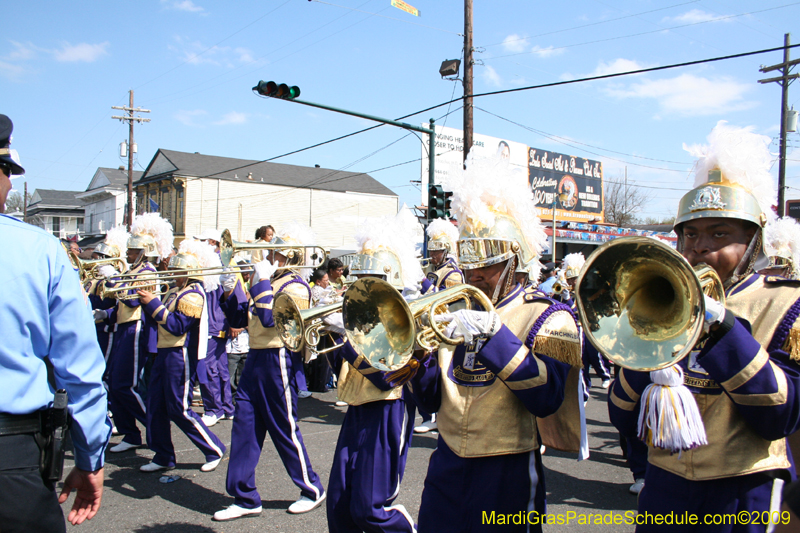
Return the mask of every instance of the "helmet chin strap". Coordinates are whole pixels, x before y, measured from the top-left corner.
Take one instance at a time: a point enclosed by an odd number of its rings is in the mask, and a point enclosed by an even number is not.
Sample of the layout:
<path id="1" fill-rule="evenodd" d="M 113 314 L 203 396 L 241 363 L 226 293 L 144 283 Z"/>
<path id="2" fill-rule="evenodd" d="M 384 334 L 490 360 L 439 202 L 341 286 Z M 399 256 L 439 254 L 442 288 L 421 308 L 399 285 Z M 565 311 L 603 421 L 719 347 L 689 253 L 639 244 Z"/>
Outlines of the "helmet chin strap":
<path id="1" fill-rule="evenodd" d="M 493 304 L 496 304 L 500 299 L 504 297 L 510 292 L 514 278 L 513 274 L 516 269 L 516 256 L 512 256 L 508 261 L 499 281 L 496 286 L 491 300 Z M 502 288 L 502 294 L 500 292 Z"/>
<path id="2" fill-rule="evenodd" d="M 723 280 L 723 284 L 726 289 L 733 285 L 754 271 L 758 253 L 761 248 L 762 232 L 759 228 L 756 232 L 751 240 L 745 253 L 731 276 L 729 280 Z"/>

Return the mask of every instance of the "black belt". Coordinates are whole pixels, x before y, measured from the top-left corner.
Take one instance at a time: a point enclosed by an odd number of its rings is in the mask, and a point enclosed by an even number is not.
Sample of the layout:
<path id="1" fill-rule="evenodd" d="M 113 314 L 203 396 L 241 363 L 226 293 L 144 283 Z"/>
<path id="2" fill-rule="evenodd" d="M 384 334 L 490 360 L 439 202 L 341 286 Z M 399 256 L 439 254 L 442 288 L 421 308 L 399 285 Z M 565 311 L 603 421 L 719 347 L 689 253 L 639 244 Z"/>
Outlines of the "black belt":
<path id="1" fill-rule="evenodd" d="M 41 411 L 30 414 L 22 415 L 16 415 L 0 413 L 0 436 L 37 433 L 41 431 L 42 426 L 40 413 L 44 413 L 47 411 Z"/>

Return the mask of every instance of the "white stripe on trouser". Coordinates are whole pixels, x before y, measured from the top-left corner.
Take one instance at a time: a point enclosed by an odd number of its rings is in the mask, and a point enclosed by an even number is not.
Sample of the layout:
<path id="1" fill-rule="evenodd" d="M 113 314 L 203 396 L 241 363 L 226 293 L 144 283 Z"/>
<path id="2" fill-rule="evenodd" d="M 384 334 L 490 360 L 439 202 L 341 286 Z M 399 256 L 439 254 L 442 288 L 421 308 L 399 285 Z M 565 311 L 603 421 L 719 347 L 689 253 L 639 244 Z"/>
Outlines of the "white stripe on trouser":
<path id="1" fill-rule="evenodd" d="M 279 352 L 279 359 L 282 382 L 284 389 L 284 395 L 287 411 L 287 418 L 290 428 L 291 439 L 295 447 L 299 461 L 301 465 L 303 480 L 307 487 L 314 491 L 316 496 L 314 500 L 318 500 L 320 496 L 319 490 L 310 481 L 303 451 L 299 441 L 296 435 L 296 428 L 292 406 L 292 391 L 289 382 L 289 378 L 286 363 L 287 358 L 285 348 L 281 348 Z"/>
<path id="2" fill-rule="evenodd" d="M 182 400 L 183 416 L 192 423 L 209 446 L 217 452 L 218 457 L 222 457 L 223 453 L 221 449 L 215 444 L 208 434 L 204 425 L 188 414 L 189 408 L 188 400 L 190 381 L 190 368 L 188 356 L 188 350 L 185 345 L 182 350 L 184 365 L 184 388 Z"/>
<path id="3" fill-rule="evenodd" d="M 535 500 L 538 483 L 538 474 L 536 468 L 536 450 L 529 452 L 529 468 L 530 490 L 530 497 L 527 510 L 529 514 L 535 510 Z M 530 532 L 530 521 L 527 521 L 526 531 Z"/>
<path id="4" fill-rule="evenodd" d="M 396 511 L 401 513 L 407 520 L 411 526 L 412 532 L 416 533 L 415 522 L 403 505 L 397 505 L 395 506 L 384 506 L 383 508 L 385 512 Z M 401 437 L 399 451 L 399 457 L 403 454 L 406 446 L 405 435 L 408 422 L 408 413 L 405 409 L 401 431 Z M 398 472 L 396 488 L 387 501 L 393 501 L 398 496 L 400 488 L 400 475 Z"/>
<path id="5" fill-rule="evenodd" d="M 773 519 L 776 517 L 780 517 L 780 508 L 782 500 L 782 495 L 784 483 L 784 480 L 776 477 L 773 481 L 773 485 L 771 493 L 769 512 L 770 519 L 768 522 L 768 526 L 765 533 L 771 533 L 774 531 L 778 521 Z"/>
<path id="6" fill-rule="evenodd" d="M 117 330 L 117 324 L 114 324 L 113 328 L 110 332 L 108 326 L 105 327 L 106 331 L 109 335 L 106 350 L 104 356 L 105 363 L 108 365 L 108 360 L 111 353 L 113 344 L 114 334 Z"/>
<path id="7" fill-rule="evenodd" d="M 140 406 L 142 410 L 146 413 L 146 407 L 143 400 L 136 390 L 138 384 L 139 370 L 138 364 L 139 354 L 139 340 L 141 332 L 142 321 L 136 321 L 136 329 L 134 339 L 133 364 L 133 381 L 130 389 Z"/>

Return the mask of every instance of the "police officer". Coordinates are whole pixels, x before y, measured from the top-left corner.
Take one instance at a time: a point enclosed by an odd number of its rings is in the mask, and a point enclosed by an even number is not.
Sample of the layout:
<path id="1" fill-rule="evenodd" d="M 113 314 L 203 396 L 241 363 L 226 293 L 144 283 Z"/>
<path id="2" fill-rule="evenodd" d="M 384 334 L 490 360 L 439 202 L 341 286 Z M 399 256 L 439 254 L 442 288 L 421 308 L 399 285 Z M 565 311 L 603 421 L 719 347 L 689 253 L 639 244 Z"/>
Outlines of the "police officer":
<path id="1" fill-rule="evenodd" d="M 0 298 L 0 372 L 3 377 L 0 393 L 0 527 L 4 532 L 65 531 L 65 523 L 59 502 L 65 502 L 73 489 L 78 493 L 67 519 L 74 525 L 94 517 L 99 508 L 103 489 L 103 452 L 108 442 L 111 427 L 106 415 L 106 393 L 102 384 L 103 356 L 96 340 L 92 316 L 83 296 L 79 278 L 58 240 L 42 230 L 0 214 L 0 284 L 3 288 Z M 57 412 L 49 408 L 54 400 L 54 389 L 65 389 L 68 397 L 76 466 L 66 478 L 59 498 L 54 491 L 54 484 L 59 478 L 63 455 L 50 453 L 58 442 L 48 429 Z M 10 177 L 25 173 L 9 146 L 13 124 L 7 116 L 0 114 L 0 205 L 3 209 L 11 186 Z M 48 383 L 46 359 L 53 365 L 54 386 Z M 52 433 L 62 437 L 63 424 Z M 39 461 L 43 451 L 47 452 L 43 466 Z"/>

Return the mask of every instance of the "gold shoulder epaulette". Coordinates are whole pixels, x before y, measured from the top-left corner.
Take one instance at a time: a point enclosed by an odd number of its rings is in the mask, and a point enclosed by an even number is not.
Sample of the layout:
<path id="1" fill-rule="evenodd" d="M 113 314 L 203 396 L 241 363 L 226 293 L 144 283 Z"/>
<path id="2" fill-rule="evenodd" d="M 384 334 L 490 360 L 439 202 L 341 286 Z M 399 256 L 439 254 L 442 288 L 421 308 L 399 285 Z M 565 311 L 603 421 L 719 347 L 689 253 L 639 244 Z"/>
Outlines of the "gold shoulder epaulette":
<path id="1" fill-rule="evenodd" d="M 764 276 L 764 283 L 771 284 L 800 284 L 800 280 L 790 279 L 781 276 L 773 275 Z"/>
<path id="2" fill-rule="evenodd" d="M 542 298 L 547 298 L 546 294 L 538 290 L 535 286 L 532 285 L 527 287 L 523 290 L 523 297 L 524 301 L 529 303 Z"/>
<path id="3" fill-rule="evenodd" d="M 182 295 L 178 301 L 177 306 L 177 310 L 188 317 L 195 318 L 200 318 L 203 310 L 204 302 L 203 296 L 196 292 L 189 292 L 189 293 Z"/>
<path id="4" fill-rule="evenodd" d="M 579 368 L 583 368 L 582 357 L 582 349 L 581 336 L 574 318 L 567 310 L 562 309 L 554 311 L 549 315 L 536 333 L 532 348 L 532 352 L 543 354 L 570 365 Z"/>

